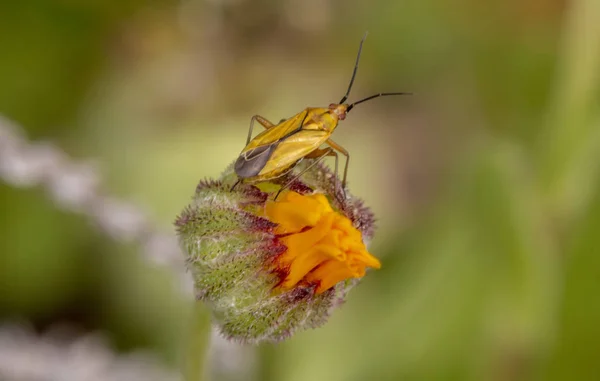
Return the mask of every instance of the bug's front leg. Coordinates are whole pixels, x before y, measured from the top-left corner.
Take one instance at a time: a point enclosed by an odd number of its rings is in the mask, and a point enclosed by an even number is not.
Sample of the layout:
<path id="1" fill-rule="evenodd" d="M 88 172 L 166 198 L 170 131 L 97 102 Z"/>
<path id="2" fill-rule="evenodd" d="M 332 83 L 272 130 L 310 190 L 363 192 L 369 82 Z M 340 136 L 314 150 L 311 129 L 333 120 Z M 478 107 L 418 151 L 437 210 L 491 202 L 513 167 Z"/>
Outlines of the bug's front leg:
<path id="1" fill-rule="evenodd" d="M 251 119 L 251 123 L 250 123 L 248 135 L 246 144 L 247 146 L 252 137 L 253 125 L 254 127 L 254 122 L 257 121 L 266 129 L 268 129 L 274 126 L 274 124 L 265 118 L 257 114 L 258 115 L 254 115 Z"/>
<path id="2" fill-rule="evenodd" d="M 347 150 L 337 143 L 330 139 L 329 138 L 326 142 L 329 146 L 337 151 L 346 157 L 346 158 L 342 183 L 342 188 L 345 189 L 346 185 L 348 168 L 349 164 L 349 153 Z M 337 171 L 336 174 L 337 176 Z"/>

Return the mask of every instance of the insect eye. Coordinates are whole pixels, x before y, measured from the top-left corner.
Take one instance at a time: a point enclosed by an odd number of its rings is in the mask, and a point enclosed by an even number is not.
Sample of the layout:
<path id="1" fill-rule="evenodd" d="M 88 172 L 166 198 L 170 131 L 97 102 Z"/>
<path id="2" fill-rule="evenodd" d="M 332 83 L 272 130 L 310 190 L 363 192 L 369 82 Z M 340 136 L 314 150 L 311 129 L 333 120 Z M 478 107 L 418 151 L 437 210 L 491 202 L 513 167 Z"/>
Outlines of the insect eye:
<path id="1" fill-rule="evenodd" d="M 329 109 L 333 109 L 332 110 L 336 109 L 338 105 L 336 104 L 331 103 L 329 106 Z"/>

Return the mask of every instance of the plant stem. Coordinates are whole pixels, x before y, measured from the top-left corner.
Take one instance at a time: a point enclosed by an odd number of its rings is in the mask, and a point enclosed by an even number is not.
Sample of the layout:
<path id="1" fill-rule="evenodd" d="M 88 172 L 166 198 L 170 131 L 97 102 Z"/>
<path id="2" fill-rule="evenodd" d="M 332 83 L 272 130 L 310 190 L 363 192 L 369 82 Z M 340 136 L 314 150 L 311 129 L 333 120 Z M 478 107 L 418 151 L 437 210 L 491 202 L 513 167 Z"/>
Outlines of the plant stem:
<path id="1" fill-rule="evenodd" d="M 206 359 L 210 340 L 211 327 L 210 320 L 210 312 L 202 303 L 196 302 L 192 308 L 191 317 L 189 327 L 188 336 L 185 341 L 186 345 L 184 353 L 183 375 L 185 381 L 200 381 L 206 379 L 205 366 L 208 364 Z"/>

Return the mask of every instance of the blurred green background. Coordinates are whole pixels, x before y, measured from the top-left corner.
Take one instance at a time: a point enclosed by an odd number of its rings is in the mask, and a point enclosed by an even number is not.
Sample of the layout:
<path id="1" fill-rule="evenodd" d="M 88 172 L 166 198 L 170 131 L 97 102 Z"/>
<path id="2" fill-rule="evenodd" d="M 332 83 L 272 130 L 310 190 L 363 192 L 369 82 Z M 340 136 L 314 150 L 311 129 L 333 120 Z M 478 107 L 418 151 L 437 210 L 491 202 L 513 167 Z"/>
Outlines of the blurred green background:
<path id="1" fill-rule="evenodd" d="M 293 115 L 306 106 L 325 106 L 340 99 L 345 91 L 360 38 L 369 31 L 351 101 L 381 91 L 413 91 L 414 97 L 381 99 L 356 107 L 335 133 L 335 140 L 348 149 L 352 157 L 349 175 L 351 192 L 364 198 L 377 214 L 379 230 L 369 250 L 383 261 L 383 269 L 370 273 L 323 328 L 298 334 L 285 343 L 243 350 L 251 359 L 241 373 L 212 370 L 212 380 L 600 380 L 600 169 L 600 2 L 596 0 L 512 0 L 501 2 L 423 0 L 388 1 L 246 0 L 123 1 L 27 0 L 0 3 L 0 112 L 23 126 L 32 140 L 51 140 L 76 159 L 98 161 L 110 193 L 141 205 L 167 231 L 202 177 L 217 177 L 242 149 L 251 115 L 258 113 L 274 121 Z M 180 365 L 183 338 L 189 334 L 190 303 L 179 293 L 179 281 L 166 269 L 150 266 L 139 257 L 137 247 L 111 242 L 80 216 L 60 211 L 40 189 L 19 189 L 0 183 L 0 321 L 28 321 L 41 331 L 62 323 L 85 331 L 103 331 L 120 351 L 147 346 L 175 367 Z"/>

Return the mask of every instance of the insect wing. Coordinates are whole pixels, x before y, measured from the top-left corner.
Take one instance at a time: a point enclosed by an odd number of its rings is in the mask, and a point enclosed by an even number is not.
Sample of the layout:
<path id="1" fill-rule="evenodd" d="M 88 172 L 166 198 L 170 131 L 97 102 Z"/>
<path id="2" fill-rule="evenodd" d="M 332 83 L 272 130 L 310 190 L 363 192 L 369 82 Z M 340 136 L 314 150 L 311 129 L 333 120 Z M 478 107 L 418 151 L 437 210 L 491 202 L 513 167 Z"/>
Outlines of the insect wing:
<path id="1" fill-rule="evenodd" d="M 241 154 L 236 161 L 234 165 L 234 169 L 237 175 L 242 178 L 247 178 L 257 176 L 265 166 L 274 150 L 277 146 L 277 142 L 271 144 L 260 146 Z"/>
<path id="2" fill-rule="evenodd" d="M 270 157 L 260 172 L 261 174 L 265 174 L 273 172 L 277 172 L 282 168 L 292 165 L 316 149 L 325 142 L 330 135 L 328 131 L 310 130 L 301 130 L 276 143 L 275 149 L 270 152 Z"/>

